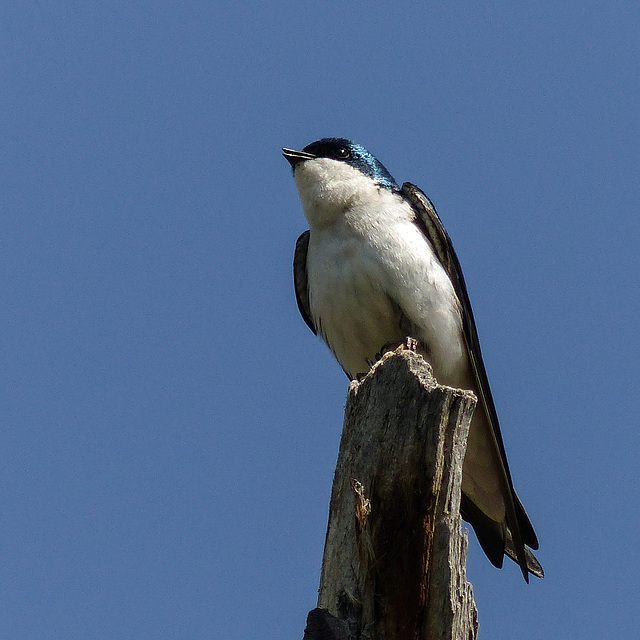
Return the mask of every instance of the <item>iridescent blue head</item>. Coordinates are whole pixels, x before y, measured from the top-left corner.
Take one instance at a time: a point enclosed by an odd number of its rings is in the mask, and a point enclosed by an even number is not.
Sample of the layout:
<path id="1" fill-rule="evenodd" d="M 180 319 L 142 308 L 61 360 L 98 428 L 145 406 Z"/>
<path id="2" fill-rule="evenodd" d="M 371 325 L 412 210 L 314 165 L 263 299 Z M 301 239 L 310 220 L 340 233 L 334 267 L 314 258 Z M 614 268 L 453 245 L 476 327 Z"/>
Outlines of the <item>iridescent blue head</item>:
<path id="1" fill-rule="evenodd" d="M 399 187 L 387 169 L 370 153 L 362 146 L 344 138 L 324 138 L 308 145 L 301 151 L 283 148 L 283 154 L 295 170 L 297 163 L 316 158 L 329 158 L 343 162 L 355 168 L 370 177 L 382 187 L 396 191 Z"/>

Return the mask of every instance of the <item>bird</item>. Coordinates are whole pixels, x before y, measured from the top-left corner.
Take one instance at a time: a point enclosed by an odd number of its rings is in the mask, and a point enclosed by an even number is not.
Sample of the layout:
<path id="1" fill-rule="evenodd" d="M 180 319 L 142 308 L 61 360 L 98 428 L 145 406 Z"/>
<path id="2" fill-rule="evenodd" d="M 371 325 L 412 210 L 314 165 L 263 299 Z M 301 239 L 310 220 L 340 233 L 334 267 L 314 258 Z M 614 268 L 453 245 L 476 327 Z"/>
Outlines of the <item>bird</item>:
<path id="1" fill-rule="evenodd" d="M 322 138 L 299 150 L 282 148 L 283 157 L 290 163 L 308 227 L 296 241 L 293 264 L 296 299 L 300 314 L 313 333 L 321 336 L 351 381 L 365 375 L 387 344 L 399 345 L 409 338 L 416 341 L 440 384 L 474 391 L 479 401 L 472 417 L 463 467 L 461 515 L 471 525 L 486 556 L 493 565 L 501 569 L 505 555 L 517 562 L 527 583 L 531 574 L 541 578 L 545 573 L 532 551 L 538 549 L 538 538 L 513 486 L 496 410 L 482 356 L 474 317 L 460 264 L 449 237 L 430 199 L 414 184 L 406 182 L 400 187 L 385 166 L 362 146 L 346 138 Z"/>

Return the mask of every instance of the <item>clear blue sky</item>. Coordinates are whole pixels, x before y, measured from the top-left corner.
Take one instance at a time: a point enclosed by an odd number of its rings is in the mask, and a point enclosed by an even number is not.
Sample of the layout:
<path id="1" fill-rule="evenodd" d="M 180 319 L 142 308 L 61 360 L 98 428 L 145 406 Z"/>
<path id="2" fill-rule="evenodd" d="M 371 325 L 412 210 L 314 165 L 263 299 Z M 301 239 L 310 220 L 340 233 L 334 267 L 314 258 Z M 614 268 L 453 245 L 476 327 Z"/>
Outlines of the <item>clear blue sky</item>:
<path id="1" fill-rule="evenodd" d="M 315 604 L 330 491 L 348 380 L 297 314 L 290 265 L 295 242 L 305 222 L 282 146 L 301 147 L 323 136 L 348 136 L 369 148 L 398 180 L 418 183 L 435 202 L 463 264 L 517 489 L 537 529 L 546 579 L 526 585 L 513 562 L 498 572 L 485 558 L 472 535 L 468 570 L 480 612 L 481 638 L 623 638 L 637 635 L 640 509 L 638 410 L 640 182 L 640 4 L 635 0 L 460 3 L 226 2 L 112 0 L 105 2 L 4 2 L 0 30 L 2 100 L 0 104 L 0 637 L 13 640 L 301 638 L 306 614 Z"/>

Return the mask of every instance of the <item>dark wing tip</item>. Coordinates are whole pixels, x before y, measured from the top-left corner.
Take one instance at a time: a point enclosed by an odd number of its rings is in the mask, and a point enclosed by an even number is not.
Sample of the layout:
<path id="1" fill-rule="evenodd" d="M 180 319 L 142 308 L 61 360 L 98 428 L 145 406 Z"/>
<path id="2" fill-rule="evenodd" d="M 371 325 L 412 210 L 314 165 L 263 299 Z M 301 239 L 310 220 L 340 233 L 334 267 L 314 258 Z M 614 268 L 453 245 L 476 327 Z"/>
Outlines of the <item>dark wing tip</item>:
<path id="1" fill-rule="evenodd" d="M 520 529 L 523 542 L 532 549 L 537 550 L 539 547 L 537 536 L 522 504 L 514 490 L 514 500 L 516 513 Z"/>
<path id="2" fill-rule="evenodd" d="M 517 553 L 511 533 L 504 523 L 494 521 L 481 511 L 467 496 L 462 494 L 461 515 L 472 527 L 480 545 L 490 562 L 497 568 L 502 568 L 505 554 L 520 566 L 525 581 L 529 584 L 529 573 L 539 578 L 544 578 L 544 571 L 541 565 L 532 552 L 527 546 L 523 546 L 522 553 Z"/>
<path id="3" fill-rule="evenodd" d="M 526 561 L 527 572 L 539 578 L 544 578 L 544 572 L 543 568 L 533 553 L 528 547 L 524 547 L 524 553 Z M 507 528 L 504 553 L 517 563 L 519 562 L 510 532 Z M 528 584 L 528 575 L 524 577 Z"/>

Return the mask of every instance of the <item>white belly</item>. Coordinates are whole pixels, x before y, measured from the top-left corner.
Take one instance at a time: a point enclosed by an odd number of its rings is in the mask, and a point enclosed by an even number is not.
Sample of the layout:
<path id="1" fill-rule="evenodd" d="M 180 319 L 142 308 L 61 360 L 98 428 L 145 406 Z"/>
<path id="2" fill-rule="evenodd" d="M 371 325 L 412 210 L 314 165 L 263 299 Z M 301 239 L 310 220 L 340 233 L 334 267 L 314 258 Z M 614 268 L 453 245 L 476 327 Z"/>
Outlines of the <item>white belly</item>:
<path id="1" fill-rule="evenodd" d="M 409 335 L 423 343 L 437 379 L 443 384 L 454 385 L 461 383 L 467 369 L 467 358 L 462 335 L 459 306 L 452 285 L 425 238 L 410 221 L 401 221 L 381 229 L 369 229 L 366 236 L 355 235 L 348 227 L 312 230 L 307 259 L 310 305 L 315 325 L 351 379 L 367 371 L 385 344 L 402 341 Z"/>

